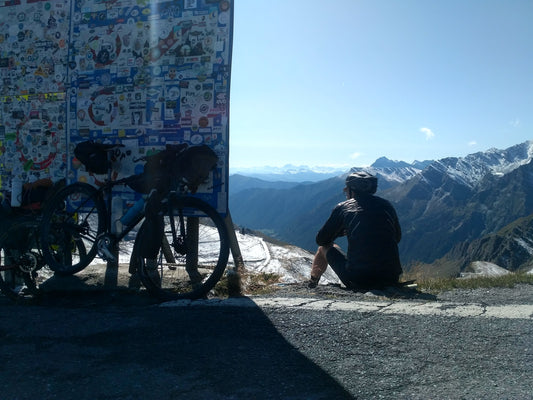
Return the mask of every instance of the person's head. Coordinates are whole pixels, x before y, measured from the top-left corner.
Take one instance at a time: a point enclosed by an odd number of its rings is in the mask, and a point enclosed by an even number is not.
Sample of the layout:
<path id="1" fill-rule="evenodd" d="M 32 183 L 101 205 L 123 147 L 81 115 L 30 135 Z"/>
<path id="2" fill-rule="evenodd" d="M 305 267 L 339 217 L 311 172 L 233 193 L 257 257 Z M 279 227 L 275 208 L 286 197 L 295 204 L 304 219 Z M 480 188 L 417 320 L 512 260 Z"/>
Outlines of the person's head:
<path id="1" fill-rule="evenodd" d="M 374 194 L 377 189 L 377 177 L 366 172 L 363 171 L 359 172 L 350 173 L 346 178 L 346 183 L 345 191 L 348 198 L 352 198 L 356 195 L 367 194 Z"/>

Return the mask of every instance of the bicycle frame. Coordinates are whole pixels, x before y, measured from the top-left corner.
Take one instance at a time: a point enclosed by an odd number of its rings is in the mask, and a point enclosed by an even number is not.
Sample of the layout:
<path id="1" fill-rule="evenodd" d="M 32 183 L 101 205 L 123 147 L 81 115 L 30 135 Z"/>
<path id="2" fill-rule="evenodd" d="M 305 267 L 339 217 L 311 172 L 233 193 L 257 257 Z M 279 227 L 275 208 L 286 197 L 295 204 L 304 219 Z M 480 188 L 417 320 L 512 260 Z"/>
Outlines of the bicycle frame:
<path id="1" fill-rule="evenodd" d="M 106 206 L 105 227 L 103 235 L 106 235 L 116 244 L 122 241 L 146 216 L 144 210 L 134 217 L 133 222 L 126 226 L 120 233 L 112 232 L 112 195 L 113 187 L 127 183 L 127 177 L 116 181 L 108 181 L 103 186 L 98 189 L 98 196 L 102 196 Z M 170 225 L 173 239 L 178 239 L 177 243 L 171 243 L 179 253 L 179 246 L 183 244 L 178 240 L 185 240 L 186 232 L 184 224 L 184 215 L 181 210 L 178 215 L 171 214 L 179 219 L 179 231 L 178 233 L 173 218 Z M 192 231 L 197 232 L 198 216 L 188 216 L 188 231 L 192 225 L 197 227 Z M 175 191 L 171 191 L 164 196 L 169 200 L 173 198 L 175 199 L 186 195 Z M 195 264 L 195 258 L 193 257 L 190 262 Z M 197 241 L 197 237 L 190 238 Z"/>
<path id="2" fill-rule="evenodd" d="M 120 233 L 112 232 L 113 217 L 112 208 L 112 191 L 115 186 L 127 184 L 127 177 L 116 181 L 107 181 L 102 187 L 98 188 L 98 195 L 102 197 L 106 206 L 104 234 L 110 236 L 115 243 L 121 242 L 144 218 L 145 214 L 143 210 L 134 218 L 133 222 L 125 227 Z"/>

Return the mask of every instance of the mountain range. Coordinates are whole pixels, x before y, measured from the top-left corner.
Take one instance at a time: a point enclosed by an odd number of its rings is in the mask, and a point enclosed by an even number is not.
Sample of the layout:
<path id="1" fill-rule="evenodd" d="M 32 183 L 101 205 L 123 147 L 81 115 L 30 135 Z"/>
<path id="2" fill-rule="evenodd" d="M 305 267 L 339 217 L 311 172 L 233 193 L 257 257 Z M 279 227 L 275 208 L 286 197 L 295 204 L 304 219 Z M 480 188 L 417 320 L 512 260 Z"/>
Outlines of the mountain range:
<path id="1" fill-rule="evenodd" d="M 531 219 L 533 212 L 533 141 L 528 141 L 503 150 L 492 149 L 462 157 L 450 157 L 438 160 L 409 163 L 381 158 L 365 170 L 377 175 L 379 180 L 378 195 L 387 198 L 396 208 L 403 231 L 400 253 L 405 270 L 424 265 L 445 269 L 451 274 L 457 274 L 478 258 L 482 261 L 493 262 L 507 269 L 518 270 L 533 266 L 533 231 Z M 314 240 L 317 231 L 328 217 L 334 205 L 345 199 L 342 190 L 347 172 L 316 182 L 286 182 L 282 175 L 276 183 L 241 175 L 230 175 L 230 210 L 235 224 L 255 230 L 310 251 L 316 248 Z M 351 171 L 364 169 L 352 167 Z"/>
<path id="2" fill-rule="evenodd" d="M 311 167 L 303 165 L 297 166 L 289 164 L 281 167 L 266 166 L 262 167 L 236 168 L 230 168 L 230 175 L 239 175 L 258 179 L 269 182 L 290 182 L 294 183 L 311 182 L 316 182 L 345 173 L 350 168 L 346 167 L 330 167 L 326 166 L 322 167 Z"/>

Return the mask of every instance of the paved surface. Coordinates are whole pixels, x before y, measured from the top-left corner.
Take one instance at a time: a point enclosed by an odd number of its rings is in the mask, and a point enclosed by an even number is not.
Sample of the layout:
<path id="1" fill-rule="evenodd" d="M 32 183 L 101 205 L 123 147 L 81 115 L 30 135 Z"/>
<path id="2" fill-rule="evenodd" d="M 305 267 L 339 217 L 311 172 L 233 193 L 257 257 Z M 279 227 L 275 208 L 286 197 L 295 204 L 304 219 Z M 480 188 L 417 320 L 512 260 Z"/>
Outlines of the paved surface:
<path id="1" fill-rule="evenodd" d="M 157 304 L 143 292 L 120 290 L 78 290 L 52 293 L 37 305 L 17 306 L 0 297 L 0 326 L 2 370 L 0 377 L 0 398 L 8 400 L 37 399 L 424 399 L 533 399 L 533 285 L 521 285 L 517 288 L 446 292 L 435 296 L 412 290 L 356 293 L 330 285 L 309 291 L 304 285 L 287 285 L 270 295 L 233 299 Z"/>

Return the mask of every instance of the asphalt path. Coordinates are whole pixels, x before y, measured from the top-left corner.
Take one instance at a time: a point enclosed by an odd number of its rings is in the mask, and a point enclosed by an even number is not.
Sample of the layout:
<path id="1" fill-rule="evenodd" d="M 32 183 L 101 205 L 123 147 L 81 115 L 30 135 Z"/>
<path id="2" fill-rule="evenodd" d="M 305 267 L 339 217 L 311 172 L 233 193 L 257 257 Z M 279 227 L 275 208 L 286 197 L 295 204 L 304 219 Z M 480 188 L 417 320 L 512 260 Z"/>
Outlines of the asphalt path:
<path id="1" fill-rule="evenodd" d="M 533 399 L 533 285 L 521 285 L 512 289 L 495 289 L 445 292 L 435 296 L 414 290 L 356 293 L 331 285 L 308 291 L 303 284 L 282 286 L 274 293 L 263 296 L 158 304 L 145 293 L 125 290 L 78 290 L 50 293 L 38 305 L 15 305 L 0 296 L 0 327 L 2 372 L 0 376 L 0 399 L 10 400 L 37 399 L 225 399 Z"/>

